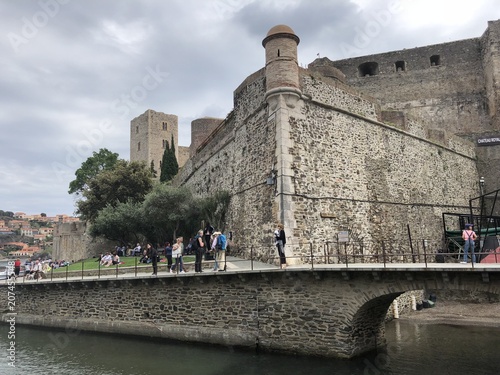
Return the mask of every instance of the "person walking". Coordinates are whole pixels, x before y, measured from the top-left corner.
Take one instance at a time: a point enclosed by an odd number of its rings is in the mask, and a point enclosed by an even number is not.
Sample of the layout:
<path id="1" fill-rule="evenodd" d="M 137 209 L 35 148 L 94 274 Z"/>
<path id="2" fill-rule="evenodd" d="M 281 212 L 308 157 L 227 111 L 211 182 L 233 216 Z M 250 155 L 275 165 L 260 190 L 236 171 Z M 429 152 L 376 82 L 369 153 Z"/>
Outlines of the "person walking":
<path id="1" fill-rule="evenodd" d="M 286 237 L 283 224 L 279 223 L 281 224 L 278 224 L 277 228 L 274 232 L 275 240 L 275 244 L 277 248 L 280 259 L 280 268 L 285 269 L 287 266 L 286 262 L 285 249 L 284 249 L 286 242 Z"/>
<path id="2" fill-rule="evenodd" d="M 20 273 L 21 266 L 21 262 L 20 258 L 17 258 L 14 263 L 14 276 L 15 278 L 19 277 Z"/>
<path id="3" fill-rule="evenodd" d="M 474 231 L 472 230 L 473 226 L 472 224 L 466 224 L 465 229 L 462 233 L 462 238 L 465 242 L 464 247 L 464 251 L 462 264 L 466 264 L 468 260 L 468 252 L 470 248 L 472 255 L 471 260 L 474 264 L 476 261 L 475 255 L 474 253 L 475 241 L 477 237 Z"/>
<path id="4" fill-rule="evenodd" d="M 219 236 L 221 232 L 215 231 L 213 234 L 213 238 L 211 242 L 211 247 L 210 251 L 214 254 L 214 265 L 212 271 L 218 271 L 219 267 L 218 260 L 218 251 L 217 247 L 218 237 Z"/>
<path id="5" fill-rule="evenodd" d="M 153 271 L 152 275 L 156 276 L 157 274 L 157 266 L 158 256 L 157 249 L 152 246 L 151 243 L 148 243 L 146 247 L 148 256 L 152 263 Z"/>

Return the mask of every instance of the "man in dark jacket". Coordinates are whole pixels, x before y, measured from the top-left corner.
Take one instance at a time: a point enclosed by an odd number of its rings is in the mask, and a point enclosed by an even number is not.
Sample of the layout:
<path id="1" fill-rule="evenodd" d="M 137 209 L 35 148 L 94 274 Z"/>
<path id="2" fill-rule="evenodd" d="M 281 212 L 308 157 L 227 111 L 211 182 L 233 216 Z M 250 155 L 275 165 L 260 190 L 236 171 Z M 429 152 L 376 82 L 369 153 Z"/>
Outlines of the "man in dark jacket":
<path id="1" fill-rule="evenodd" d="M 148 243 L 147 246 L 147 253 L 152 262 L 153 270 L 152 276 L 153 275 L 157 275 L 157 266 L 158 256 L 157 249 L 153 247 L 152 247 L 151 243 Z"/>
<path id="2" fill-rule="evenodd" d="M 203 242 L 203 232 L 200 230 L 194 239 L 192 249 L 194 250 L 195 254 L 195 272 L 202 272 L 202 263 L 203 255 L 205 251 L 204 247 L 205 245 Z"/>
<path id="3" fill-rule="evenodd" d="M 210 251 L 211 237 L 213 235 L 214 229 L 210 224 L 208 221 L 203 232 L 204 240 L 206 247 L 206 251 L 208 252 Z"/>

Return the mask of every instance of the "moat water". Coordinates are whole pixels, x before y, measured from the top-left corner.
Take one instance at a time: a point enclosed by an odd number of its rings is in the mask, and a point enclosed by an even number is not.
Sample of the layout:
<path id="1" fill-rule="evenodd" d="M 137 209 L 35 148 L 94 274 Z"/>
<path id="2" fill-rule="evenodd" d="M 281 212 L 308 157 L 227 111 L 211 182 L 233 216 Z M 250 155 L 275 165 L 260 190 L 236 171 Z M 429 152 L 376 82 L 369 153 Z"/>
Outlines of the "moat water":
<path id="1" fill-rule="evenodd" d="M 338 374 L 360 375 L 399 374 L 498 374 L 500 367 L 500 327 L 484 327 L 424 324 L 404 320 L 397 320 L 387 324 L 386 333 L 388 344 L 385 353 L 373 354 L 350 360 L 297 357 L 237 350 L 232 348 L 159 341 L 108 335 L 54 331 L 15 325 L 15 340 L 8 337 L 12 330 L 8 325 L 0 325 L 0 375 L 6 374 L 121 375 L 175 375 L 179 374 L 194 375 L 200 374 L 235 375 L 280 375 L 305 374 L 309 375 Z M 15 351 L 10 350 L 10 340 L 15 342 Z M 14 359 L 9 354 L 16 355 Z"/>

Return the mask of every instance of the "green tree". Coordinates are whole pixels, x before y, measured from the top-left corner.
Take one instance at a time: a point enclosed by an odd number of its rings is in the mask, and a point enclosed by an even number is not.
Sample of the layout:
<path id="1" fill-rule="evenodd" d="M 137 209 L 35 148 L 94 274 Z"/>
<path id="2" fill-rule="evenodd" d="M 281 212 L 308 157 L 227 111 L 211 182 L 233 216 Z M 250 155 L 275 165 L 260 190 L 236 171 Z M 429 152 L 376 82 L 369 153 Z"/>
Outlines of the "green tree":
<path id="1" fill-rule="evenodd" d="M 92 156 L 87 159 L 75 173 L 76 179 L 70 182 L 68 194 L 76 193 L 78 195 L 82 194 L 87 188 L 90 180 L 102 171 L 113 169 L 118 160 L 118 154 L 112 152 L 105 148 L 99 150 L 99 152 L 94 151 Z"/>
<path id="2" fill-rule="evenodd" d="M 175 147 L 173 135 L 172 134 L 171 145 L 169 146 L 167 141 L 167 143 L 162 159 L 160 179 L 160 182 L 166 182 L 172 180 L 178 172 L 179 168 L 177 160 L 175 154 Z"/>
<path id="3" fill-rule="evenodd" d="M 157 176 L 157 171 L 155 170 L 154 161 L 155 160 L 151 160 L 150 168 L 153 178 L 156 178 Z"/>
<path id="4" fill-rule="evenodd" d="M 151 192 L 145 197 L 143 205 L 144 233 L 149 239 L 156 242 L 163 241 L 167 238 L 175 238 L 179 235 L 185 234 L 186 229 L 185 224 L 189 219 L 194 208 L 195 201 L 192 196 L 191 191 L 186 188 L 180 188 L 174 187 L 169 184 L 156 184 Z"/>
<path id="5" fill-rule="evenodd" d="M 0 217 L 2 217 L 13 218 L 14 214 L 12 211 L 6 211 L 0 210 Z"/>
<path id="6" fill-rule="evenodd" d="M 171 169 L 172 174 L 172 178 L 176 176 L 179 170 L 179 165 L 176 156 L 176 152 L 173 134 L 172 133 L 171 140 L 171 148 L 170 146 L 171 152 L 170 150 L 171 154 L 172 171 Z"/>
<path id="7" fill-rule="evenodd" d="M 199 199 L 198 206 L 199 206 L 202 217 L 206 219 L 213 226 L 217 229 L 223 231 L 225 230 L 226 214 L 228 210 L 231 198 L 229 192 L 225 191 L 219 191 L 215 193 L 215 195 L 210 197 Z"/>
<path id="8" fill-rule="evenodd" d="M 129 201 L 124 203 L 119 203 L 115 206 L 109 205 L 99 211 L 98 215 L 90 227 L 89 233 L 94 237 L 102 236 L 110 240 L 117 241 L 124 244 L 133 244 L 142 241 L 141 233 L 143 220 L 141 216 L 142 208 L 142 203 Z"/>
<path id="9" fill-rule="evenodd" d="M 83 199 L 77 202 L 77 212 L 83 220 L 87 220 L 92 222 L 97 218 L 99 211 L 103 209 L 107 206 L 116 207 L 117 203 L 133 202 L 142 202 L 145 196 L 152 188 L 153 183 L 150 170 L 146 166 L 144 162 L 130 162 L 123 160 L 118 160 L 113 169 L 103 170 L 94 177 L 88 181 L 88 186 L 82 193 Z"/>

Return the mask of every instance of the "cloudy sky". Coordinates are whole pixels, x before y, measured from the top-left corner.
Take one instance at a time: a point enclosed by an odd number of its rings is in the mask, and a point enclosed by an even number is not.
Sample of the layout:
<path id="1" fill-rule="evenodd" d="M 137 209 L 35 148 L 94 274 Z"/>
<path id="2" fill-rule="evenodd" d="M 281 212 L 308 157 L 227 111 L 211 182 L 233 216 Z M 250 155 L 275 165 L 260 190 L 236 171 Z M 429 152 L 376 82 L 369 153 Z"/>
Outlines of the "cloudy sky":
<path id="1" fill-rule="evenodd" d="M 72 215 L 74 211 L 74 198 L 67 193 L 69 182 L 74 179 L 74 172 L 93 152 L 103 148 L 119 153 L 121 158 L 129 159 L 129 121 L 149 109 L 177 115 L 179 120 L 180 145 L 190 146 L 190 121 L 203 116 L 224 117 L 232 110 L 232 91 L 249 75 L 264 66 L 264 51 L 261 42 L 270 28 L 278 24 L 288 24 L 302 40 L 298 48 L 300 65 L 305 67 L 319 55 L 334 60 L 482 36 L 488 21 L 500 19 L 500 8 L 495 0 L 458 1 L 446 0 L 173 0 L 166 1 L 156 0 L 0 0 L 0 210 Z"/>

